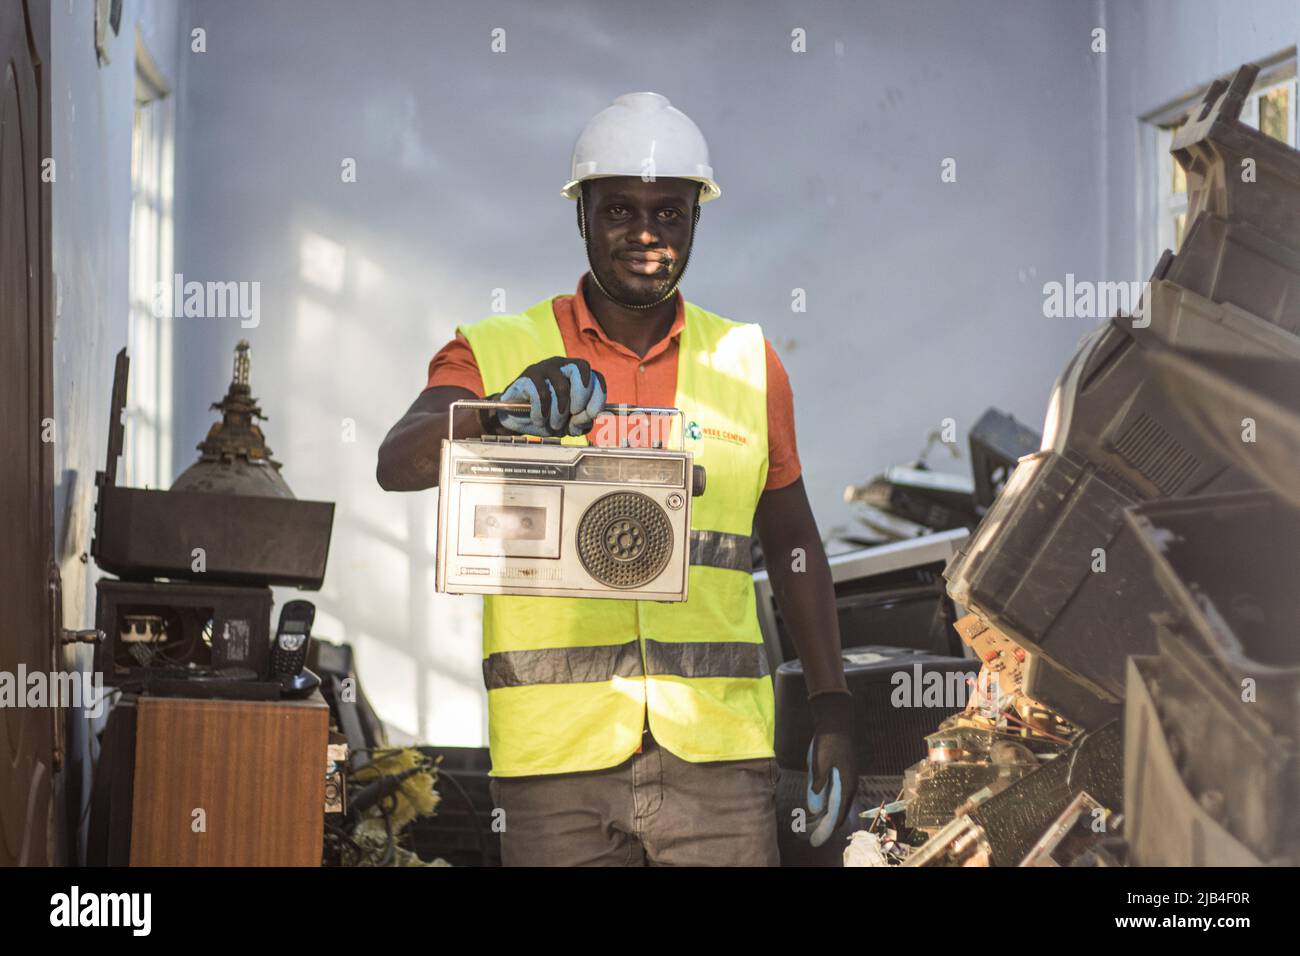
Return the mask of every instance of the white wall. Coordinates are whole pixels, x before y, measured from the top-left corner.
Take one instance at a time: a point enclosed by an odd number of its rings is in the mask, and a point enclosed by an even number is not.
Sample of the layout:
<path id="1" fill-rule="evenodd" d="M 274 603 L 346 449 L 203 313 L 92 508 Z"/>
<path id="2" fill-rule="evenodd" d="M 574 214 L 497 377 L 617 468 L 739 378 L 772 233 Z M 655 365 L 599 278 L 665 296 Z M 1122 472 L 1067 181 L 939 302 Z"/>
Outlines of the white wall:
<path id="1" fill-rule="evenodd" d="M 1096 0 L 1086 3 L 1011 0 L 744 5 L 664 2 L 645 12 L 569 3 L 564 18 L 525 3 L 291 2 L 127 0 L 109 67 L 95 63 L 91 4 L 53 0 L 56 325 L 56 535 L 69 626 L 88 626 L 93 612 L 92 565 L 82 565 L 93 523 L 93 477 L 103 460 L 113 354 L 126 342 L 134 24 L 175 89 L 181 117 L 177 161 L 177 268 L 189 278 L 261 282 L 261 325 L 250 330 L 229 319 L 176 320 L 174 470 L 187 466 L 228 378 L 230 349 L 241 336 L 254 343 L 254 385 L 271 417 L 265 430 L 298 495 L 339 502 L 330 569 L 319 603 L 318 632 L 358 644 L 364 684 L 392 724 L 438 743 L 480 743 L 484 724 L 475 602 L 432 594 L 433 494 L 386 495 L 373 483 L 374 452 L 386 429 L 423 386 L 425 362 L 458 323 L 487 315 L 492 289 L 504 288 L 512 309 L 571 288 L 584 265 L 570 205 L 556 196 L 580 125 L 620 91 L 658 89 L 691 114 L 709 136 L 725 198 L 707 207 L 684 291 L 694 301 L 734 318 L 762 322 L 793 377 L 806 481 L 822 528 L 849 520 L 841 488 L 915 453 L 942 418 L 955 418 L 964 454 L 967 426 L 991 403 L 1037 426 L 1051 382 L 1091 322 L 1042 318 L 1042 283 L 1063 278 L 1143 279 L 1152 264 L 1139 255 L 1137 117 L 1244 63 L 1297 43 L 1300 9 L 1292 0 Z M 207 28 L 207 53 L 189 51 L 191 27 Z M 790 53 L 790 30 L 806 29 L 809 53 Z M 1107 53 L 1089 52 L 1092 28 L 1106 26 Z M 957 159 L 957 183 L 940 183 L 939 162 Z M 489 52 L 490 30 L 506 29 L 507 53 Z M 343 158 L 358 160 L 358 183 L 340 182 Z M 793 288 L 807 290 L 809 312 L 790 312 Z M 356 442 L 342 441 L 345 418 L 356 422 Z"/>
<path id="2" fill-rule="evenodd" d="M 65 624 L 70 627 L 90 627 L 94 619 L 94 563 L 82 563 L 81 555 L 89 553 L 94 519 L 94 475 L 104 467 L 115 352 L 127 344 L 129 242 L 131 199 L 131 150 L 134 102 L 136 26 L 155 61 L 176 87 L 179 31 L 185 4 L 166 0 L 125 0 L 118 36 L 108 32 L 109 65 L 99 65 L 94 44 L 94 4 L 78 0 L 52 0 L 52 145 L 57 177 L 53 185 L 53 266 L 56 278 L 54 373 L 56 495 L 55 500 L 55 545 L 63 582 Z"/>
<path id="3" fill-rule="evenodd" d="M 848 520 L 842 488 L 915 454 L 944 417 L 957 420 L 963 461 L 934 463 L 965 470 L 966 428 L 991 404 L 1038 427 L 1052 381 L 1085 329 L 1076 321 L 1043 319 L 1041 285 L 1051 277 L 1099 272 L 1099 61 L 1088 49 L 1096 4 L 1027 2 L 699 4 L 673 0 L 646 8 L 579 1 L 554 9 L 526 3 L 198 2 L 193 20 L 208 29 L 208 52 L 191 56 L 177 187 L 185 202 L 176 263 L 187 279 L 260 281 L 262 320 L 255 330 L 221 319 L 185 320 L 176 327 L 176 469 L 184 468 L 228 379 L 230 349 L 242 335 L 252 340 L 254 389 L 271 417 L 265 431 L 297 495 L 339 502 L 326 587 L 317 596 L 319 633 L 358 644 L 362 681 L 387 720 L 426 739 L 449 744 L 482 742 L 484 720 L 476 601 L 433 594 L 434 494 L 385 495 L 374 482 L 375 451 L 386 430 L 424 386 L 426 362 L 459 323 L 488 315 L 493 288 L 504 288 L 511 309 L 572 289 L 585 265 L 571 205 L 558 197 L 574 140 L 586 119 L 623 91 L 661 90 L 706 131 L 724 198 L 706 207 L 684 291 L 696 303 L 736 319 L 762 322 L 793 377 L 805 479 L 822 527 Z M 958 182 L 940 183 L 940 162 L 957 159 Z M 809 53 L 790 52 L 793 28 L 806 29 Z M 507 52 L 490 53 L 490 30 L 505 28 Z M 791 313 L 793 288 L 807 290 L 808 313 Z M 339 163 L 356 158 L 358 182 L 342 183 Z M 344 418 L 356 421 L 356 443 L 341 441 Z"/>
<path id="4" fill-rule="evenodd" d="M 62 578 L 64 624 L 73 629 L 94 624 L 94 582 L 100 575 L 93 562 L 81 560 L 90 550 L 94 518 L 95 472 L 104 467 L 115 354 L 128 340 L 128 273 L 131 212 L 131 166 L 137 25 L 144 44 L 174 90 L 180 84 L 178 44 L 185 3 L 166 0 L 125 0 L 118 35 L 108 34 L 109 64 L 99 64 L 94 43 L 94 4 L 79 0 L 53 0 L 51 7 L 51 134 L 56 176 L 52 185 L 53 257 L 56 296 L 54 329 L 55 501 L 55 552 Z M 67 800 L 88 800 L 93 763 L 99 747 L 92 737 L 103 727 L 104 718 L 70 722 L 65 773 Z M 73 649 L 79 669 L 90 667 L 91 648 L 82 644 Z M 89 817 L 83 812 L 72 813 L 81 822 L 80 859 L 83 863 Z"/>

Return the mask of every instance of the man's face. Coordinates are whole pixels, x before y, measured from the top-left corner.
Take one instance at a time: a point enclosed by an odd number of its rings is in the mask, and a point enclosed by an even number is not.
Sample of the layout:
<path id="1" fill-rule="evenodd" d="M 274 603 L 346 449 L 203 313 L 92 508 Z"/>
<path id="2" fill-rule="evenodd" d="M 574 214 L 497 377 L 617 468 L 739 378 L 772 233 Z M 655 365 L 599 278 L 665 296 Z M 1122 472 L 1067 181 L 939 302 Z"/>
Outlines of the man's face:
<path id="1" fill-rule="evenodd" d="M 694 181 L 665 177 L 649 183 L 636 176 L 598 178 L 584 183 L 584 207 L 587 219 L 590 266 L 601 285 L 618 301 L 631 305 L 649 305 L 663 298 L 675 284 L 684 268 L 693 237 L 693 210 L 700 185 Z"/>

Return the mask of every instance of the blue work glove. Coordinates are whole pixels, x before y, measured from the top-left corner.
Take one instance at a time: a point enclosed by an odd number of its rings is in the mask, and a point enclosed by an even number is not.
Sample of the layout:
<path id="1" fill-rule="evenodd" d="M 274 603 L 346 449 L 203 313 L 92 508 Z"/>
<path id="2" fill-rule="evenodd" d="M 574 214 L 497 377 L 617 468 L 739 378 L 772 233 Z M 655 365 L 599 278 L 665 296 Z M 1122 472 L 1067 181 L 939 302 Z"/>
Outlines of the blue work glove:
<path id="1" fill-rule="evenodd" d="M 530 404 L 529 415 L 503 411 L 497 411 L 499 425 L 506 431 L 542 437 L 575 436 L 587 433 L 605 404 L 607 393 L 604 377 L 583 359 L 555 356 L 530 365 L 497 397 L 500 401 Z"/>
<path id="2" fill-rule="evenodd" d="M 856 795 L 858 779 L 852 727 L 852 696 L 846 691 L 822 692 L 809 698 L 813 714 L 814 736 L 809 746 L 806 802 L 809 815 L 810 845 L 817 847 L 825 843 L 847 818 Z"/>

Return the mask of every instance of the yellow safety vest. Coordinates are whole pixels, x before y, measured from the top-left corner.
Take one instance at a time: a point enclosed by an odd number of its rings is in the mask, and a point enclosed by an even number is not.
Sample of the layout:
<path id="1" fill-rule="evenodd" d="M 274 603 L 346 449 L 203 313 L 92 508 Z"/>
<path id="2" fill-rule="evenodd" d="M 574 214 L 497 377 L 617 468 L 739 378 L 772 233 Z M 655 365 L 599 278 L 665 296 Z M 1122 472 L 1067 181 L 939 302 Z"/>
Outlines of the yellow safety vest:
<path id="1" fill-rule="evenodd" d="M 595 770 L 619 765 L 638 749 L 646 721 L 656 740 L 679 758 L 694 762 L 773 757 L 774 704 L 771 677 L 757 618 L 751 574 L 750 533 L 768 468 L 765 343 L 758 325 L 733 322 L 686 302 L 684 328 L 680 335 L 675 406 L 684 412 L 687 448 L 707 471 L 706 493 L 693 500 L 687 602 L 671 603 L 550 597 L 485 596 L 483 623 L 484 677 L 488 692 L 492 775 L 505 777 Z M 549 298 L 516 315 L 499 315 L 459 328 L 472 348 L 487 395 L 501 391 L 529 364 L 566 353 Z M 678 447 L 680 424 L 674 420 L 670 448 Z"/>

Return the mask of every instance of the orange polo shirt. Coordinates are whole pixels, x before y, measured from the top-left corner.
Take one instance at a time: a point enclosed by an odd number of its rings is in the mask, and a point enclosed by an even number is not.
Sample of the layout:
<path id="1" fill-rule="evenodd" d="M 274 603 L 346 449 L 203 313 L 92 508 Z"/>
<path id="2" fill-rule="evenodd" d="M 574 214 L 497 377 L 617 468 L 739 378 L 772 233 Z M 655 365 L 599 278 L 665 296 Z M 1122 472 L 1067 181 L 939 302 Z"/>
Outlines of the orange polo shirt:
<path id="1" fill-rule="evenodd" d="M 672 406 L 675 401 L 680 334 L 685 324 L 684 300 L 679 290 L 676 294 L 676 319 L 665 337 L 653 345 L 643 358 L 624 345 L 610 339 L 586 305 L 582 291 L 585 274 L 578 282 L 576 294 L 559 296 L 553 300 L 553 309 L 567 356 L 584 359 L 604 376 L 608 391 L 607 402 L 652 406 Z M 768 458 L 769 464 L 765 489 L 783 488 L 797 480 L 801 473 L 796 444 L 792 392 L 787 373 L 770 343 L 765 340 L 767 377 Z M 481 399 L 486 392 L 470 344 L 460 332 L 429 361 L 427 387 L 454 386 L 465 388 Z"/>

